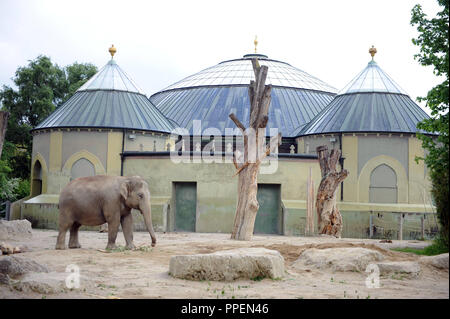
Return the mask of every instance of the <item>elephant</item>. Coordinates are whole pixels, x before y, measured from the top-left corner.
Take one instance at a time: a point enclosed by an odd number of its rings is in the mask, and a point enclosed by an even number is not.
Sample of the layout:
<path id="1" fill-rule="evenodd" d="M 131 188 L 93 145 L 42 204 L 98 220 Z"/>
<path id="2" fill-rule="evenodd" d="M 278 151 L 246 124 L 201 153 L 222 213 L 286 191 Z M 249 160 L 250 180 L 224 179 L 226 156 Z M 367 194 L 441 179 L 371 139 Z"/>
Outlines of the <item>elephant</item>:
<path id="1" fill-rule="evenodd" d="M 156 245 L 156 237 L 153 228 L 151 214 L 150 193 L 148 184 L 145 180 L 138 176 L 131 177 L 96 175 L 97 176 L 81 177 L 73 180 L 63 188 L 59 198 L 59 232 L 55 249 L 65 249 L 65 241 L 66 233 L 70 228 L 69 248 L 80 248 L 78 237 L 79 227 L 83 225 L 92 226 L 102 225 L 106 222 L 108 226 L 108 241 L 106 249 L 116 249 L 115 243 L 120 224 L 122 225 L 122 229 L 126 243 L 126 249 L 134 249 L 133 238 L 133 223 L 131 209 L 136 209 L 141 212 L 152 240 L 152 247 Z"/>

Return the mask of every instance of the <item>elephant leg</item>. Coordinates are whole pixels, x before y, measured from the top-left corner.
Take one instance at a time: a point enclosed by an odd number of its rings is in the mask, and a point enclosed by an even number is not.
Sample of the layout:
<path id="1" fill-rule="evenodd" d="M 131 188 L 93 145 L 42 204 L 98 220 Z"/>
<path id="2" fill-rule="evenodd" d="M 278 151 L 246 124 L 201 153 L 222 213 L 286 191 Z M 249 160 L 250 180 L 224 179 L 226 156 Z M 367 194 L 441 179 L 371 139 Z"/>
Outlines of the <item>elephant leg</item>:
<path id="1" fill-rule="evenodd" d="M 106 247 L 107 250 L 113 249 L 117 248 L 116 244 L 115 244 L 120 223 L 120 218 L 119 214 L 116 214 L 117 218 L 111 218 L 108 222 L 108 243 Z"/>
<path id="2" fill-rule="evenodd" d="M 78 237 L 78 231 L 81 225 L 80 223 L 74 222 L 71 227 L 70 230 L 69 248 L 81 248 L 81 245 L 79 244 Z"/>
<path id="3" fill-rule="evenodd" d="M 60 223 L 59 226 L 59 231 L 57 239 L 57 241 L 55 249 L 60 250 L 62 250 L 66 248 L 65 245 L 65 239 L 67 230 L 71 227 L 71 225 L 67 223 Z"/>
<path id="4" fill-rule="evenodd" d="M 122 229 L 126 243 L 126 248 L 128 249 L 132 249 L 136 248 L 133 242 L 133 222 L 132 215 L 131 213 L 122 217 L 121 220 Z"/>

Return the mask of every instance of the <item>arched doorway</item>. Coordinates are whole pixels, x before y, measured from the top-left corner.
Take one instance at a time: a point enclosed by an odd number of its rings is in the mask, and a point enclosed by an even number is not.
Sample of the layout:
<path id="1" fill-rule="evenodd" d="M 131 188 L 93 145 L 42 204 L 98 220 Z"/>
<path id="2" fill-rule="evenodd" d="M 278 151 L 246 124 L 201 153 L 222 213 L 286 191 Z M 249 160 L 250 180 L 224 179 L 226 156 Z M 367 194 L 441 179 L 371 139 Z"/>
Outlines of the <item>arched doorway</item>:
<path id="1" fill-rule="evenodd" d="M 32 178 L 32 184 L 31 189 L 32 191 L 31 196 L 34 197 L 40 195 L 42 192 L 42 166 L 40 161 L 36 160 L 34 164 Z"/>
<path id="2" fill-rule="evenodd" d="M 398 203 L 397 176 L 394 170 L 389 166 L 385 164 L 381 164 L 374 169 L 371 173 L 370 179 L 369 194 L 369 202 L 374 203 Z"/>
<path id="3" fill-rule="evenodd" d="M 92 162 L 88 160 L 85 158 L 80 158 L 72 165 L 71 170 L 71 176 L 70 180 L 72 180 L 80 177 L 93 176 L 95 175 L 95 168 Z"/>

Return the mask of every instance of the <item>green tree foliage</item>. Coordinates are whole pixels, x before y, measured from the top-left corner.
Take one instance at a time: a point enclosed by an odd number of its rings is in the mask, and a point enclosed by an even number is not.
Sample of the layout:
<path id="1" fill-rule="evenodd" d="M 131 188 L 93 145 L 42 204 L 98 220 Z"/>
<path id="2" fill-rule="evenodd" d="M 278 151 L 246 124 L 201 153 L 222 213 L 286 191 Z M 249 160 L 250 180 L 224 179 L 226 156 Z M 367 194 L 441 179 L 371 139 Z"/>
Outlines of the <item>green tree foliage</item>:
<path id="1" fill-rule="evenodd" d="M 67 86 L 64 98 L 63 99 L 64 102 L 70 98 L 76 91 L 80 87 L 90 78 L 97 72 L 97 68 L 91 64 L 80 64 L 75 62 L 71 65 L 67 66 L 65 69 L 67 81 Z"/>
<path id="2" fill-rule="evenodd" d="M 2 156 L 2 163 L 0 167 L 0 181 L 3 177 L 3 184 L 0 183 L 0 193 L 5 185 L 14 188 L 15 195 L 26 193 L 27 187 L 29 188 L 29 180 L 32 145 L 32 137 L 30 131 L 46 118 L 58 107 L 72 96 L 78 88 L 97 72 L 96 65 L 75 63 L 63 68 L 53 63 L 49 57 L 40 54 L 36 59 L 29 61 L 28 65 L 17 69 L 13 78 L 15 87 L 4 86 L 0 90 L 0 104 L 2 109 L 10 113 L 6 134 L 4 150 Z M 14 178 L 18 178 L 17 183 L 12 182 Z"/>
<path id="3" fill-rule="evenodd" d="M 431 118 L 420 123 L 416 126 L 422 130 L 439 134 L 437 138 L 423 134 L 417 134 L 423 142 L 423 147 L 429 152 L 423 159 L 429 170 L 432 186 L 432 195 L 437 209 L 437 213 L 441 226 L 441 235 L 448 248 L 449 230 L 449 204 L 448 200 L 449 190 L 449 74 L 449 0 L 437 0 L 442 10 L 433 18 L 429 19 L 420 5 L 416 5 L 412 10 L 411 26 L 416 26 L 419 36 L 411 41 L 421 49 L 414 57 L 419 63 L 425 66 L 432 66 L 434 74 L 443 78 L 443 82 L 431 89 L 425 97 L 419 97 L 418 101 L 426 101 L 426 105 L 431 111 Z"/>

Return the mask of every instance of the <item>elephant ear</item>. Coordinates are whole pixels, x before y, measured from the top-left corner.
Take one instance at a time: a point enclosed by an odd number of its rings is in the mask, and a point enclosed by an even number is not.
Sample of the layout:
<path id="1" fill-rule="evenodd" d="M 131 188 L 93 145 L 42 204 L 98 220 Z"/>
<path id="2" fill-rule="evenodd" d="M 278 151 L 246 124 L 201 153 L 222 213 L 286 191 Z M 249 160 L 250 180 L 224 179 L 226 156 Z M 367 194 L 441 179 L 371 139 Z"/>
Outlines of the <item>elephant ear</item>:
<path id="1" fill-rule="evenodd" d="M 128 197 L 128 189 L 127 182 L 123 182 L 122 184 L 121 182 L 120 189 L 120 194 L 123 198 L 125 201 Z"/>

